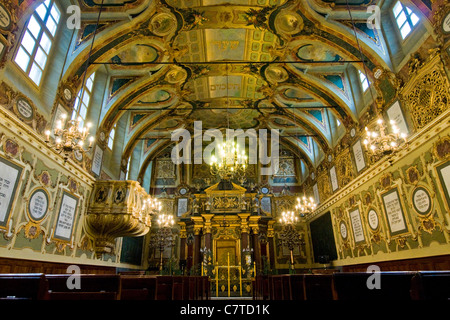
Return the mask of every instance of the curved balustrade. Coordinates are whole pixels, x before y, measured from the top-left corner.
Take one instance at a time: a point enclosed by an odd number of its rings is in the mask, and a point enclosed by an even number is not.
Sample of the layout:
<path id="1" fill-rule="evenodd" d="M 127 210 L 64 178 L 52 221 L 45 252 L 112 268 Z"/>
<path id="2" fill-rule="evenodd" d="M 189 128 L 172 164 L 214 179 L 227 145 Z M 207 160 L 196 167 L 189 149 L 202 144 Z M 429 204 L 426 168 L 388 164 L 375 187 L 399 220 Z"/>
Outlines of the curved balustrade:
<path id="1" fill-rule="evenodd" d="M 105 181 L 97 181 L 95 185 L 85 219 L 85 224 L 86 232 L 94 239 L 94 249 L 98 257 L 104 253 L 114 254 L 116 238 L 121 237 L 136 237 L 144 235 L 149 232 L 151 225 L 151 217 L 152 211 L 151 207 L 147 205 L 147 200 L 149 196 L 137 181 L 121 181 L 107 180 Z"/>

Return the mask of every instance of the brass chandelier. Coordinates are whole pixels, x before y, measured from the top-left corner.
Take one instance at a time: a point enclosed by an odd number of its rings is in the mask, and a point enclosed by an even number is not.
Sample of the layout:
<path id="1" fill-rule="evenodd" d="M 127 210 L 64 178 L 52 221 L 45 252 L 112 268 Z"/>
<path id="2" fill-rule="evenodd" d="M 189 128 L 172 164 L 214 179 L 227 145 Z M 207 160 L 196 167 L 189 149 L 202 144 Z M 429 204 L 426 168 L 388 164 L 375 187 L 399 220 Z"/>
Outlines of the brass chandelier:
<path id="1" fill-rule="evenodd" d="M 295 207 L 296 211 L 298 211 L 299 212 L 301 217 L 303 217 L 306 215 L 311 213 L 316 209 L 317 205 L 312 197 L 307 198 L 304 194 L 303 198 L 297 197 L 297 203 Z"/>
<path id="2" fill-rule="evenodd" d="M 91 149 L 94 137 L 90 137 L 88 146 L 85 150 L 85 142 L 88 136 L 91 125 L 89 122 L 85 127 L 80 126 L 81 118 L 74 120 L 66 121 L 67 114 L 63 114 L 57 122 L 53 132 L 55 137 L 54 143 L 50 144 L 50 137 L 51 131 L 49 130 L 45 131 L 46 137 L 45 142 L 52 148 L 53 148 L 59 153 L 63 153 L 65 162 L 66 162 L 70 155 L 76 152 L 86 153 Z"/>
<path id="3" fill-rule="evenodd" d="M 390 155 L 395 152 L 399 150 L 406 141 L 406 133 L 401 133 L 394 120 L 390 120 L 390 123 L 392 130 L 391 134 L 387 132 L 383 119 L 380 118 L 377 120 L 378 130 L 370 131 L 367 127 L 365 128 L 367 136 L 363 142 L 367 149 L 374 155 L 382 156 L 386 155 Z"/>
<path id="4" fill-rule="evenodd" d="M 233 141 L 227 140 L 228 141 L 219 145 L 217 157 L 214 154 L 211 158 L 210 167 L 210 171 L 212 175 L 218 175 L 221 180 L 225 180 L 229 181 L 232 179 L 236 179 L 240 180 L 244 179 L 247 165 L 248 161 L 248 157 L 245 152 L 245 150 L 241 151 L 239 145 Z"/>

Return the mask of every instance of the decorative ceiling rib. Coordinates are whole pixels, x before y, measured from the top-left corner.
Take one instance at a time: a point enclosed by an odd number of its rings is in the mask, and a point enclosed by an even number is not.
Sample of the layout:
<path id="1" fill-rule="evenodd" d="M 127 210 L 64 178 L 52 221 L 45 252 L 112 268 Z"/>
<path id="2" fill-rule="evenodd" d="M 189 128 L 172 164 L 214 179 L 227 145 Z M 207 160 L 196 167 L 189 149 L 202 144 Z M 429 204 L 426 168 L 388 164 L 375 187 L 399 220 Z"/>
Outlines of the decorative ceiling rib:
<path id="1" fill-rule="evenodd" d="M 358 115 L 344 75 L 349 64 L 366 73 L 372 81 L 375 68 L 390 69 L 383 59 L 384 52 L 374 40 L 360 29 L 354 30 L 347 22 L 353 17 L 348 14 L 349 8 L 356 19 L 367 17 L 367 6 L 374 4 L 373 0 L 324 1 L 314 0 L 303 1 L 285 0 L 162 0 L 158 1 L 136 0 L 105 0 L 91 55 L 89 51 L 94 35 L 83 29 L 70 64 L 65 74 L 63 83 L 80 83 L 87 63 L 89 73 L 104 65 L 114 82 L 110 86 L 111 93 L 100 119 L 99 131 L 107 133 L 122 117 L 139 118 L 127 129 L 122 158 L 127 159 L 142 139 L 167 139 L 174 128 L 192 129 L 193 121 L 203 121 L 204 129 L 228 127 L 246 129 L 279 129 L 287 143 L 294 147 L 299 140 L 294 136 L 304 135 L 310 137 L 323 153 L 328 153 L 335 143 L 328 117 L 337 118 L 346 129 L 357 126 Z M 84 29 L 91 24 L 100 8 L 100 0 L 82 0 L 83 7 Z M 308 159 L 308 163 L 318 165 L 303 148 L 297 147 L 303 158 Z M 160 144 L 153 143 L 148 154 L 156 154 Z M 366 35 L 356 40 L 355 35 Z M 338 20 L 330 19 L 335 14 Z"/>

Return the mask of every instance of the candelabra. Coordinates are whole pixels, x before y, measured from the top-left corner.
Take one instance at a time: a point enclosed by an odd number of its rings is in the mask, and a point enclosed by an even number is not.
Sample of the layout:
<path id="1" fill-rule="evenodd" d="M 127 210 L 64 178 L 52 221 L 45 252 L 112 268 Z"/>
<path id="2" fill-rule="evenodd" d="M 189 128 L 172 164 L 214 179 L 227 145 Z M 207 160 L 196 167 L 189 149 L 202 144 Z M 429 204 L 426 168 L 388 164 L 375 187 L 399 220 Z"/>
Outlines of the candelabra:
<path id="1" fill-rule="evenodd" d="M 227 142 L 219 145 L 217 157 L 213 155 L 211 158 L 210 169 L 211 175 L 218 175 L 221 180 L 229 181 L 234 178 L 243 181 L 245 175 L 248 158 L 244 150 L 240 151 L 239 149 L 239 145 L 232 141 L 227 140 Z"/>
<path id="2" fill-rule="evenodd" d="M 301 217 L 303 217 L 306 215 L 311 213 L 316 209 L 317 205 L 314 201 L 312 197 L 309 197 L 309 199 L 305 196 L 301 197 L 303 198 L 297 197 L 297 204 L 294 208 L 299 212 Z"/>
<path id="3" fill-rule="evenodd" d="M 50 141 L 50 137 L 51 131 L 49 130 L 45 131 L 46 137 L 46 142 L 50 147 L 55 149 L 59 153 L 63 153 L 65 162 L 73 152 L 87 152 L 91 149 L 94 138 L 91 136 L 89 139 L 89 145 L 87 149 L 84 148 L 85 141 L 88 136 L 90 126 L 92 125 L 89 122 L 85 128 L 80 125 L 81 121 L 81 117 L 75 120 L 70 120 L 66 122 L 67 115 L 63 114 L 57 122 L 53 132 L 55 137 L 55 140 L 53 144 Z"/>
<path id="4" fill-rule="evenodd" d="M 363 142 L 367 149 L 370 150 L 373 155 L 383 156 L 384 155 L 390 155 L 396 151 L 400 149 L 401 145 L 406 142 L 406 133 L 401 133 L 394 120 L 389 120 L 392 128 L 392 133 L 387 133 L 386 127 L 384 126 L 384 122 L 382 119 L 378 119 L 377 122 L 379 129 L 378 131 L 371 131 L 366 127 L 367 138 Z"/>
<path id="5" fill-rule="evenodd" d="M 286 211 L 282 212 L 282 216 L 278 221 L 283 225 L 283 229 L 280 235 L 280 245 L 288 248 L 290 252 L 290 272 L 294 273 L 294 264 L 293 251 L 295 247 L 301 245 L 302 241 L 299 234 L 295 229 L 295 223 L 298 222 L 298 218 L 293 211 Z"/>
<path id="6" fill-rule="evenodd" d="M 159 214 L 157 221 L 159 228 L 155 235 L 150 239 L 150 247 L 159 249 L 160 255 L 160 265 L 159 267 L 161 273 L 163 269 L 163 252 L 165 247 L 170 247 L 174 245 L 174 239 L 172 233 L 172 225 L 174 224 L 174 220 L 172 215 L 164 214 Z"/>

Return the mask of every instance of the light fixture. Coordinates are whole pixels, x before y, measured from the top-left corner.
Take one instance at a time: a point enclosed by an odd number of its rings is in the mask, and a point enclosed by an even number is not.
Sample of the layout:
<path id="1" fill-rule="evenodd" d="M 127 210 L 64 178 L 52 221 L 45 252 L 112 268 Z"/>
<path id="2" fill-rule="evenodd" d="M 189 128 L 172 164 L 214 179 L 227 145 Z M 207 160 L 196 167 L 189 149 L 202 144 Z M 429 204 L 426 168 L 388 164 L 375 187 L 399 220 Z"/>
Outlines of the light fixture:
<path id="1" fill-rule="evenodd" d="M 291 225 L 297 222 L 298 222 L 298 218 L 296 215 L 294 211 L 283 211 L 281 216 L 279 220 L 280 223 L 286 225 Z"/>
<path id="2" fill-rule="evenodd" d="M 172 215 L 166 214 L 160 214 L 159 213 L 157 222 L 160 228 L 170 228 L 174 224 L 174 220 Z"/>
<path id="3" fill-rule="evenodd" d="M 210 166 L 210 173 L 213 175 L 218 175 L 222 181 L 230 182 L 233 179 L 237 179 L 242 185 L 245 181 L 245 174 L 248 161 L 248 157 L 245 152 L 245 144 L 244 146 L 244 150 L 239 150 L 240 146 L 234 140 L 227 139 L 225 143 L 219 144 L 216 150 L 216 154 L 211 157 Z M 227 102 L 226 100 L 227 108 L 227 125 L 230 129 L 229 118 L 229 112 L 228 107 L 230 103 L 229 100 L 229 95 L 228 88 L 229 90 L 228 77 L 228 65 L 226 65 L 226 80 Z"/>
<path id="4" fill-rule="evenodd" d="M 317 205 L 312 197 L 307 198 L 304 194 L 303 198 L 297 197 L 297 203 L 295 207 L 296 211 L 298 211 L 302 217 L 313 212 L 316 209 Z"/>
<path id="5" fill-rule="evenodd" d="M 394 120 L 390 120 L 390 124 L 392 128 L 392 132 L 390 133 L 387 132 L 383 119 L 380 118 L 377 120 L 378 130 L 370 131 L 367 127 L 365 128 L 367 136 L 363 142 L 367 149 L 374 155 L 381 155 L 379 156 L 389 155 L 400 149 L 406 141 L 406 133 L 401 133 Z"/>
<path id="6" fill-rule="evenodd" d="M 69 156 L 75 152 L 88 152 L 92 148 L 92 144 L 95 138 L 91 136 L 89 139 L 89 145 L 85 150 L 85 143 L 88 136 L 91 125 L 89 122 L 86 127 L 80 126 L 81 118 L 74 120 L 66 121 L 67 114 L 63 114 L 57 122 L 53 132 L 55 137 L 53 145 L 50 141 L 50 137 L 51 131 L 49 130 L 45 131 L 46 137 L 46 142 L 50 147 L 55 149 L 59 153 L 63 153 L 65 162 L 69 157 Z"/>
<path id="7" fill-rule="evenodd" d="M 295 264 L 293 254 L 293 249 L 303 243 L 300 236 L 296 230 L 294 225 L 298 222 L 298 218 L 294 211 L 283 211 L 280 219 L 279 220 L 280 224 L 282 224 L 283 228 L 282 232 L 280 234 L 280 245 L 288 248 L 290 252 L 290 268 L 289 266 L 290 273 L 295 273 Z"/>
<path id="8" fill-rule="evenodd" d="M 211 157 L 210 167 L 210 171 L 212 175 L 218 175 L 221 180 L 225 180 L 230 181 L 231 179 L 235 179 L 242 180 L 245 176 L 246 168 L 248 160 L 248 156 L 246 155 L 245 150 L 241 151 L 239 145 L 234 142 L 234 141 L 228 140 L 226 142 L 219 145 L 218 148 L 218 154 Z"/>

